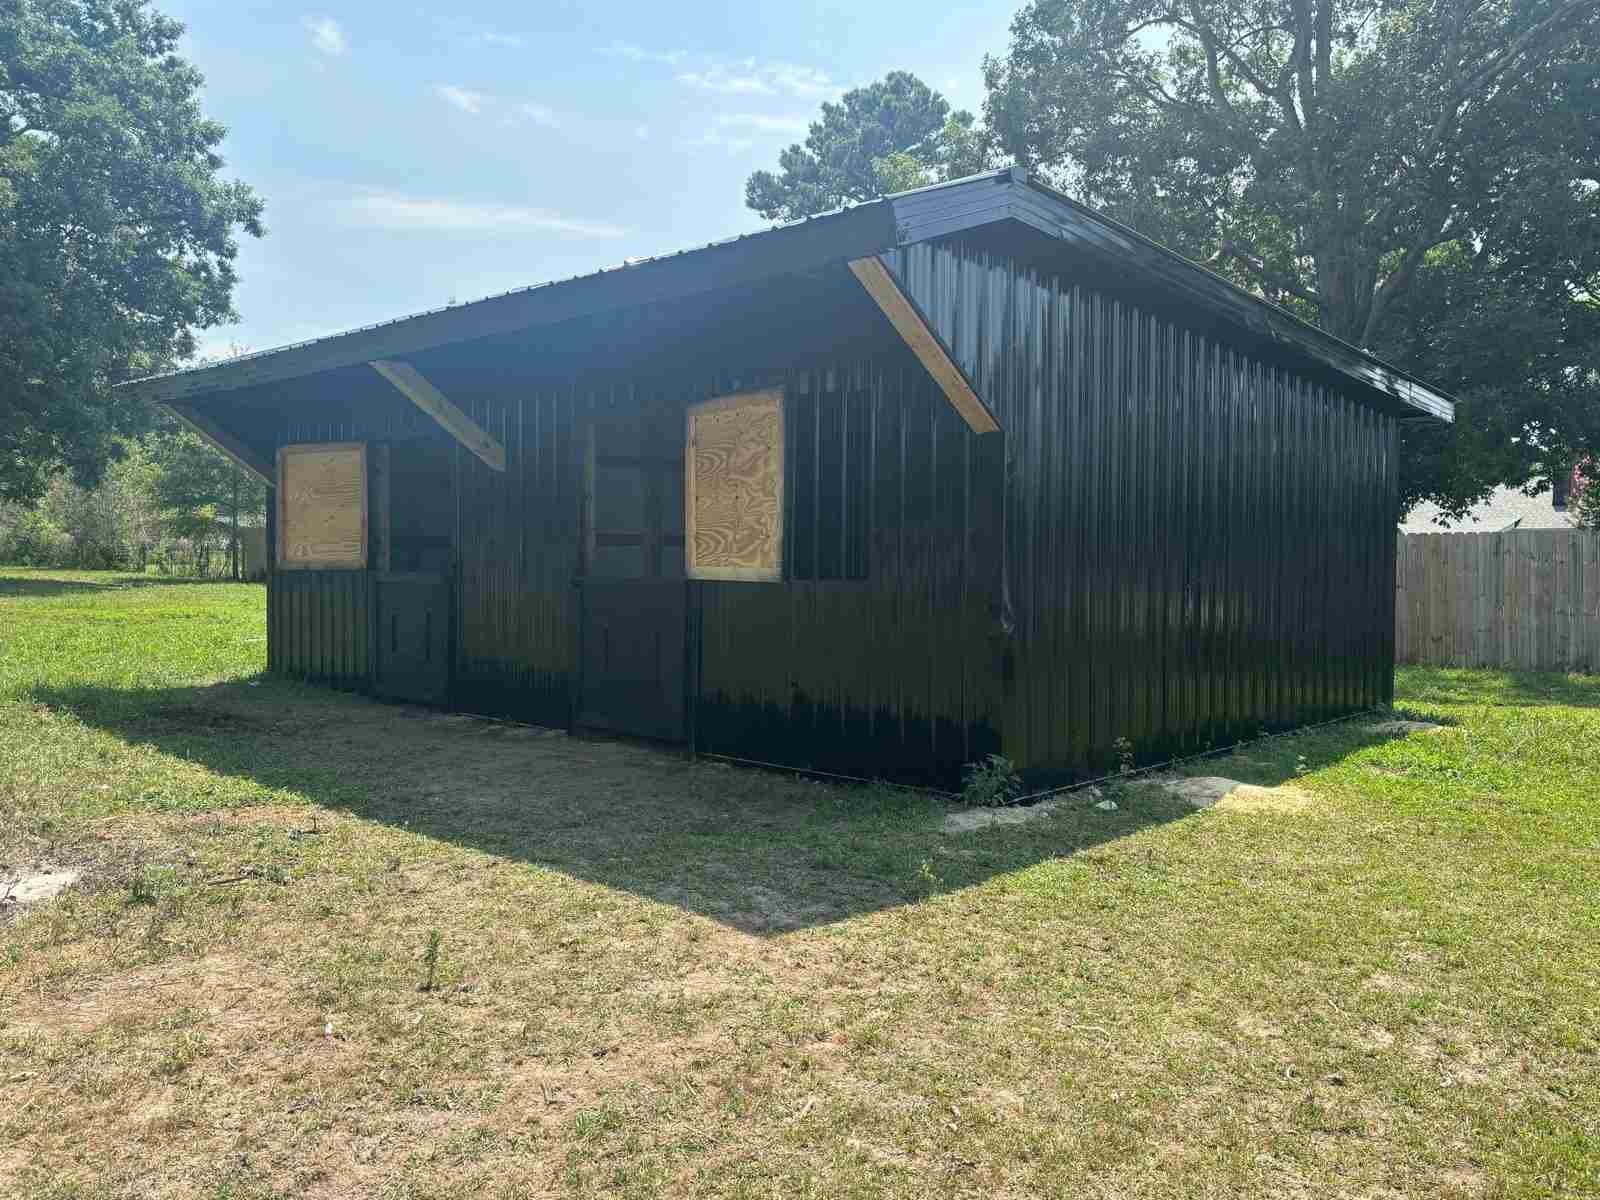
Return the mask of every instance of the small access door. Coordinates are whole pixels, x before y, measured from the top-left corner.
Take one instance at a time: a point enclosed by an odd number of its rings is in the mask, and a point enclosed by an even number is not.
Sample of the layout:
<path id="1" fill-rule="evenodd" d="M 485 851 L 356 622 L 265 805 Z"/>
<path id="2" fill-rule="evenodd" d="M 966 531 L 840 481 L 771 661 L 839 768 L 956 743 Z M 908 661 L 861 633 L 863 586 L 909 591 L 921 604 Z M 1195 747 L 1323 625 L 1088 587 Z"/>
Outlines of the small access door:
<path id="1" fill-rule="evenodd" d="M 445 578 L 435 575 L 379 574 L 375 580 L 377 631 L 375 691 L 382 697 L 428 704 L 446 704 L 449 698 L 449 650 L 450 588 Z"/>
<path id="2" fill-rule="evenodd" d="M 576 723 L 630 735 L 673 741 L 685 740 L 686 583 L 684 569 L 684 412 L 680 406 L 662 405 L 597 418 L 592 425 L 587 467 L 586 546 L 584 570 L 578 582 L 581 594 L 582 680 Z"/>
<path id="3" fill-rule="evenodd" d="M 455 507 L 450 450 L 435 443 L 380 445 L 373 456 L 374 509 L 379 516 L 375 534 L 374 619 L 374 690 L 385 698 L 441 705 L 449 702 L 450 678 L 454 512 Z"/>

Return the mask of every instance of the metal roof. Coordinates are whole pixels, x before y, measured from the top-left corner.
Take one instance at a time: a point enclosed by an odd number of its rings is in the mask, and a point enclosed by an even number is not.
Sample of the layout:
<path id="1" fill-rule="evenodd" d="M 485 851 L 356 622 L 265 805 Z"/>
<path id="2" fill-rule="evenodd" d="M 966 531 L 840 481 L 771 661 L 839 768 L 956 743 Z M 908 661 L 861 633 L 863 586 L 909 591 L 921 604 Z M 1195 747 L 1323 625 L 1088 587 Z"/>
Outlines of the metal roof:
<path id="1" fill-rule="evenodd" d="M 1171 302 L 1190 307 L 1319 366 L 1339 372 L 1399 408 L 1402 415 L 1453 420 L 1453 401 L 1447 394 L 1294 316 L 1012 167 L 921 188 L 688 250 L 649 258 L 305 341 L 151 376 L 119 385 L 150 401 L 169 402 L 279 380 L 652 301 L 669 300 L 882 252 L 897 246 L 1013 222 L 1086 255 L 1115 264 L 1120 275 L 1154 286 Z"/>

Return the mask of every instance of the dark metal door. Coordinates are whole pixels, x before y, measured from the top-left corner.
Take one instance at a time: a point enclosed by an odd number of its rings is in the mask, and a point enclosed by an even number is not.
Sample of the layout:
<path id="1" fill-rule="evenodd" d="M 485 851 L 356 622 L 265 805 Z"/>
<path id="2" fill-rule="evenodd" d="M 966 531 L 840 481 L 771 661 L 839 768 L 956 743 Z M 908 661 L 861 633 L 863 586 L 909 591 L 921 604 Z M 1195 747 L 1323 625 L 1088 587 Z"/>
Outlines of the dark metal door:
<path id="1" fill-rule="evenodd" d="M 586 552 L 581 586 L 582 642 L 582 683 L 577 723 L 637 736 L 676 741 L 685 739 L 685 672 L 687 617 L 683 524 L 684 410 L 680 405 L 661 405 L 600 418 L 592 425 L 587 467 Z"/>
<path id="2" fill-rule="evenodd" d="M 375 690 L 382 697 L 422 703 L 442 704 L 448 702 L 449 668 L 450 588 L 446 575 L 420 574 L 378 574 L 375 584 L 376 661 Z"/>
<path id="3" fill-rule="evenodd" d="M 637 736 L 676 741 L 684 739 L 685 585 L 682 581 L 636 580 L 632 581 L 586 580 L 583 586 L 584 638 L 584 667 L 581 724 Z"/>

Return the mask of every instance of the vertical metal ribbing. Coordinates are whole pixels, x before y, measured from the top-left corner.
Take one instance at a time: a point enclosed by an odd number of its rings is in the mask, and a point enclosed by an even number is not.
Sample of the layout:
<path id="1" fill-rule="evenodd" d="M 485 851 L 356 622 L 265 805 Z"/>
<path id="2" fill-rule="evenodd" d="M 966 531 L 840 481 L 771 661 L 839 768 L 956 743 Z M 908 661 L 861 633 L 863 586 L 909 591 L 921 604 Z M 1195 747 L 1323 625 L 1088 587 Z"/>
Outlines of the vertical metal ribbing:
<path id="1" fill-rule="evenodd" d="M 838 429 L 822 419 L 823 363 L 805 365 L 788 378 L 811 372 L 803 434 L 811 439 L 809 514 L 790 512 L 785 559 L 817 576 L 836 553 L 842 565 L 867 558 L 859 599 L 849 588 L 815 580 L 772 588 L 709 587 L 704 595 L 700 696 L 761 715 L 711 716 L 703 732 L 712 739 L 741 722 L 845 750 L 856 735 L 907 760 L 971 757 L 980 720 L 993 707 L 1018 719 L 1006 732 L 1026 765 L 1077 772 L 1105 765 L 1120 734 L 1153 749 L 1193 748 L 1264 723 L 1287 724 L 1359 705 L 1387 690 L 1393 637 L 1394 422 L 1302 373 L 1259 361 L 1129 299 L 955 241 L 904 248 L 885 257 L 1004 422 L 1003 451 L 987 457 L 976 438 L 950 418 L 925 371 L 898 349 L 869 364 L 845 364 L 829 403 L 843 404 Z M 472 408 L 503 434 L 517 478 L 494 479 L 452 451 L 460 591 L 452 647 L 479 674 L 534 688 L 570 682 L 578 659 L 569 583 L 577 552 L 576 414 L 604 385 L 584 378 Z M 360 655 L 332 630 L 371 597 L 308 577 L 272 583 L 273 663 L 342 675 L 361 672 Z M 1003 525 L 1017 631 L 1015 705 L 994 701 L 1003 654 L 987 620 L 1001 577 L 978 572 L 986 487 L 994 490 L 994 539 Z M 855 621 L 873 665 L 811 671 L 804 723 L 793 681 L 819 652 L 822 623 Z M 825 483 L 866 499 L 845 514 L 836 538 L 822 528 Z M 284 427 L 298 438 L 366 435 L 356 423 L 318 419 Z M 840 462 L 823 467 L 818 440 L 833 437 Z M 797 562 L 796 522 L 816 533 Z M 463 640 L 462 612 L 481 625 Z"/>
<path id="2" fill-rule="evenodd" d="M 1107 465 L 1111 448 L 1106 427 L 1107 372 L 1106 301 L 1099 293 L 1088 293 L 1086 306 L 1084 411 L 1086 420 L 1083 432 L 1089 443 L 1084 534 L 1086 552 L 1082 561 L 1082 593 L 1086 610 L 1083 656 L 1086 690 L 1089 698 L 1082 765 L 1092 768 L 1098 746 L 1105 744 L 1108 708 L 1106 690 L 1101 686 L 1107 675 L 1102 659 L 1107 642 L 1103 618 L 1106 606 L 1103 582 Z"/>
<path id="3" fill-rule="evenodd" d="M 1048 592 L 1057 599 L 1052 607 L 1048 653 L 1054 668 L 1049 672 L 1051 705 L 1045 752 L 1057 761 L 1070 754 L 1070 733 L 1075 712 L 1073 708 L 1069 629 L 1075 607 L 1070 588 L 1068 531 L 1073 521 L 1071 454 L 1072 391 L 1067 383 L 1070 292 L 1036 280 L 1035 287 L 1046 316 L 1047 346 L 1035 403 L 1045 411 L 1044 440 L 1051 448 L 1055 472 L 1050 492 L 1049 533 L 1047 542 Z"/>

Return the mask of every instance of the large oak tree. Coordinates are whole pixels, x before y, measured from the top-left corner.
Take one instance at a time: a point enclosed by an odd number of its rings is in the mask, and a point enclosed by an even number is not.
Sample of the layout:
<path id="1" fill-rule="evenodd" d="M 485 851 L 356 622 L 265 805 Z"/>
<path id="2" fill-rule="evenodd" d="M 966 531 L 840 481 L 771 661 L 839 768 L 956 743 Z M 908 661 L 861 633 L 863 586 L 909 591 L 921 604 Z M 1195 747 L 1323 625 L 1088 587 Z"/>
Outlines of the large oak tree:
<path id="1" fill-rule="evenodd" d="M 1600 0 L 1034 0 L 1015 19 L 1009 53 L 986 62 L 988 124 L 1005 151 L 1144 231 L 1306 315 L 1335 334 L 1386 355 L 1462 393 L 1461 431 L 1425 431 L 1409 438 L 1404 471 L 1407 500 L 1427 493 L 1456 510 L 1497 482 L 1553 470 L 1600 444 L 1595 305 L 1600 279 L 1600 71 Z"/>
<path id="2" fill-rule="evenodd" d="M 231 321 L 237 230 L 260 236 L 262 203 L 247 186 L 221 178 L 223 162 L 216 152 L 225 130 L 200 112 L 200 72 L 174 52 L 183 27 L 137 0 L 11 0 L 0 5 L 0 499 L 37 496 L 49 471 L 64 463 L 89 480 L 112 453 L 116 435 L 142 426 L 145 414 L 110 390 L 115 381 L 167 365 L 194 352 L 193 330 Z"/>

